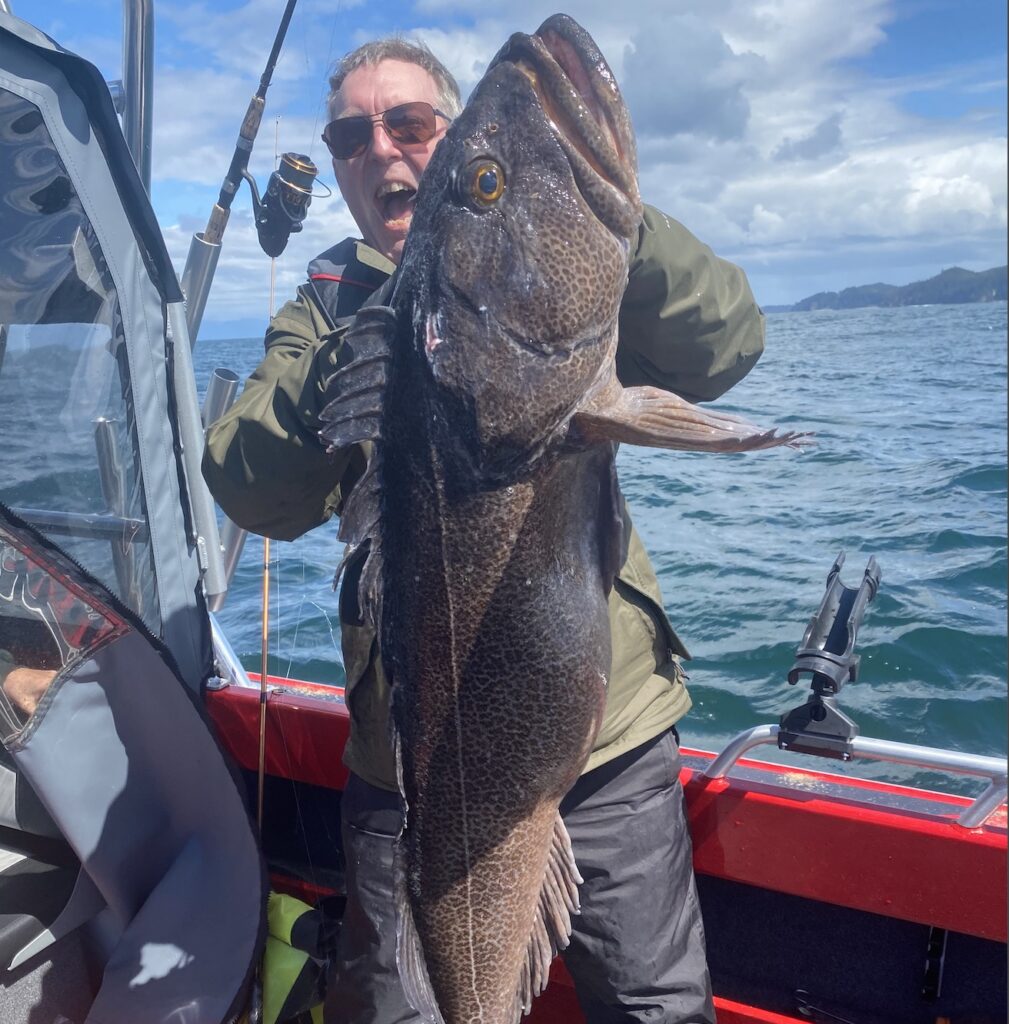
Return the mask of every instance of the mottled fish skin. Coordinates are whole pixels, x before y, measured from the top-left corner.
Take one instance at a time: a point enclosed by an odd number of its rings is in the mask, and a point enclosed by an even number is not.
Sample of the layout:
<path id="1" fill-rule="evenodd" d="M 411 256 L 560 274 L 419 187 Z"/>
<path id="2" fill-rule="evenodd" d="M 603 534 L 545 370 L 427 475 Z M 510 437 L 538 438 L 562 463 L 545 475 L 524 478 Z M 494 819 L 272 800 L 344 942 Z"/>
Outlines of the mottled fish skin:
<path id="1" fill-rule="evenodd" d="M 340 527 L 353 552 L 369 553 L 357 593 L 362 615 L 376 626 L 391 688 L 406 823 L 399 843 L 401 885 L 399 965 L 409 999 L 432 1020 L 452 1024 L 513 1024 L 545 984 L 550 959 L 568 940 L 579 880 L 557 807 L 586 762 L 603 715 L 611 659 L 607 596 L 624 553 L 613 439 L 626 436 L 639 443 L 728 451 L 782 442 L 745 425 L 711 416 L 650 389 L 622 390 L 614 374 L 618 310 L 627 278 L 629 248 L 641 222 L 633 132 L 613 76 L 589 36 L 567 16 L 554 16 L 534 36 L 511 37 L 442 141 L 424 174 L 390 309 L 363 311 L 344 344 L 355 356 L 331 380 L 323 436 L 334 448 L 370 439 L 376 442 L 368 474 L 351 492 Z"/>
<path id="2" fill-rule="evenodd" d="M 611 444 L 571 452 L 564 449 L 571 414 L 613 356 L 630 239 L 641 218 L 633 163 L 621 173 L 630 194 L 584 196 L 564 135 L 544 112 L 541 91 L 567 79 L 540 39 L 514 37 L 437 150 L 423 181 L 393 306 L 413 332 L 394 346 L 386 408 L 401 410 L 384 428 L 382 539 L 383 576 L 382 650 L 391 674 L 407 818 L 401 841 L 408 897 L 437 1006 L 446 1024 L 513 1024 L 527 1000 L 546 984 L 527 964 L 561 801 L 587 760 L 603 714 L 611 658 L 607 603 L 621 539 Z M 467 197 L 471 173 L 488 160 L 502 169 L 506 183 L 500 203 L 485 208 Z M 565 934 L 539 934 L 545 962 L 568 940 Z M 624 233 L 617 235 L 592 206 L 601 202 Z M 609 156 L 611 164 L 626 164 L 627 154 Z M 577 112 L 577 97 L 564 96 L 569 108 Z"/>
<path id="3" fill-rule="evenodd" d="M 409 811 L 402 839 L 409 896 L 437 1001 L 446 1023 L 514 1021 L 516 991 L 542 886 L 559 803 L 580 772 L 602 718 L 610 651 L 602 550 L 609 540 L 600 535 L 601 482 L 607 481 L 609 452 L 599 451 L 560 461 L 512 487 L 450 495 L 436 450 L 404 445 L 386 468 L 395 479 L 404 471 L 431 489 L 384 537 L 384 556 L 400 586 L 387 586 L 383 602 L 385 650 L 393 654 L 396 722 L 401 744 L 404 794 Z"/>

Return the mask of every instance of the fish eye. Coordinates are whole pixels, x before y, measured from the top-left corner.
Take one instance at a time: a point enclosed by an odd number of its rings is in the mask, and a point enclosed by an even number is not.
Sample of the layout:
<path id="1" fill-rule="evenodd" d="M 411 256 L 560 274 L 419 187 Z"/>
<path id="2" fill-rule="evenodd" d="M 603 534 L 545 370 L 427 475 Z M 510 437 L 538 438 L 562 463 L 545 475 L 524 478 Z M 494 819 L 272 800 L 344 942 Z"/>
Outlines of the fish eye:
<path id="1" fill-rule="evenodd" d="M 505 188 L 505 175 L 503 169 L 495 162 L 488 160 L 483 160 L 476 163 L 472 171 L 470 182 L 470 194 L 479 203 L 486 206 L 495 203 L 503 193 Z"/>

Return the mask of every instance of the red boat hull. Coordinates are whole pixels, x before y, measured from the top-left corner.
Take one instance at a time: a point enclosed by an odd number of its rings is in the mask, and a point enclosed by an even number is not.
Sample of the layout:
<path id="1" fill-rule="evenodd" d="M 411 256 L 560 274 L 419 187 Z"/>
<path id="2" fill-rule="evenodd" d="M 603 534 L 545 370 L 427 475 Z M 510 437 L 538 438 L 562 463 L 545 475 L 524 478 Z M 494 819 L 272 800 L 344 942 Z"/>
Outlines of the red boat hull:
<path id="1" fill-rule="evenodd" d="M 981 828 L 965 829 L 955 822 L 968 799 L 743 759 L 728 778 L 711 780 L 701 774 L 714 755 L 684 748 L 681 779 L 686 796 L 720 1022 L 782 1022 L 815 1019 L 934 1021 L 941 1017 L 943 973 L 954 987 L 960 960 L 966 979 L 983 972 L 976 984 L 1005 992 L 1004 945 L 1006 941 L 1007 847 L 1006 810 L 1004 804 Z M 302 785 L 321 800 L 341 790 L 348 777 L 340 756 L 350 727 L 347 711 L 337 688 L 271 677 L 266 729 L 266 772 L 269 778 Z M 223 743 L 244 770 L 254 773 L 258 764 L 260 700 L 258 691 L 231 686 L 207 694 L 207 703 Z M 883 1012 L 847 1018 L 835 1008 L 851 984 L 834 975 L 861 977 L 869 987 L 874 963 L 890 955 L 896 956 L 894 971 L 922 975 L 884 984 L 893 991 L 878 996 Z M 529 1020 L 535 1024 L 583 1021 L 570 978 L 558 959 L 549 989 L 536 1001 Z M 1003 1019 L 1004 996 L 968 993 L 955 1005 L 973 1007 L 973 1020 Z M 310 899 L 333 888 L 281 870 L 274 883 Z M 927 951 L 941 942 L 947 963 Z M 854 1000 L 863 1008 L 875 998 L 870 992 Z M 929 987 L 938 978 L 939 992 L 929 1002 Z M 903 1012 L 902 1007 L 917 996 L 924 1002 Z"/>

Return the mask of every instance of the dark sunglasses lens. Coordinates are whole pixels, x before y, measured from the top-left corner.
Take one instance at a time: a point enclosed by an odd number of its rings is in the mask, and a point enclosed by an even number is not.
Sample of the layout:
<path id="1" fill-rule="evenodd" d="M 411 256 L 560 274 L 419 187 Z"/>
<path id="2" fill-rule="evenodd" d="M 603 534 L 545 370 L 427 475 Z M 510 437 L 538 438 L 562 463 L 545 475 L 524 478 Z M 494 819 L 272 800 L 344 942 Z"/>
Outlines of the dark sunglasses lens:
<path id="1" fill-rule="evenodd" d="M 367 117 L 349 117 L 335 120 L 328 125 L 324 133 L 323 138 L 335 159 L 348 159 L 360 153 L 367 145 L 372 132 L 372 124 Z"/>
<path id="2" fill-rule="evenodd" d="M 429 141 L 436 133 L 436 120 L 433 106 L 423 102 L 412 102 L 392 108 L 385 112 L 383 119 L 384 124 L 391 137 L 397 141 L 408 144 L 423 143 Z"/>

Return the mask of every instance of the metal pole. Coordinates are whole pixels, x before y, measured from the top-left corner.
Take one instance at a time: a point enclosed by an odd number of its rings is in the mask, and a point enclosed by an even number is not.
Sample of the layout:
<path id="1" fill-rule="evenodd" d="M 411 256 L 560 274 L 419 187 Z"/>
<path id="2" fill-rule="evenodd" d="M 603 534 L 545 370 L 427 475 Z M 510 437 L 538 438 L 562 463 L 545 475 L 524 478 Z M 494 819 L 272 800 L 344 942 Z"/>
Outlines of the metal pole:
<path id="1" fill-rule="evenodd" d="M 191 347 L 195 347 L 207 301 L 221 251 L 221 242 L 207 242 L 204 232 L 198 232 L 193 236 L 181 280 L 181 287 L 186 299 L 186 315 Z"/>
<path id="2" fill-rule="evenodd" d="M 202 417 L 205 427 L 209 426 L 222 416 L 234 402 L 237 391 L 239 378 L 234 372 L 226 368 L 218 367 L 213 370 L 207 389 L 202 410 Z"/>
<path id="3" fill-rule="evenodd" d="M 215 661 L 219 676 L 227 684 L 251 689 L 253 685 L 226 635 L 220 625 L 215 615 L 211 613 L 210 618 Z"/>
<path id="4" fill-rule="evenodd" d="M 1005 800 L 1009 786 L 1007 779 L 1009 772 L 1005 761 L 999 758 L 859 736 L 849 742 L 854 756 L 929 769 L 973 775 L 990 780 L 987 789 L 960 813 L 958 824 L 966 828 L 977 828 Z M 780 726 L 767 724 L 740 733 L 734 737 L 703 772 L 704 777 L 710 779 L 723 778 L 739 758 L 754 747 L 777 742 Z"/>
<path id="5" fill-rule="evenodd" d="M 224 368 L 215 368 L 208 385 L 203 408 L 203 422 L 207 428 L 225 413 L 235 401 L 239 378 L 231 371 Z M 232 520 L 225 518 L 220 530 L 220 543 L 224 566 L 224 579 L 226 588 L 230 588 L 247 536 L 247 531 L 235 524 Z M 218 612 L 224 605 L 228 593 L 224 592 L 208 597 L 208 604 L 211 612 Z"/>
<path id="6" fill-rule="evenodd" d="M 152 132 L 154 24 L 153 15 L 153 0 L 123 0 L 123 86 L 124 92 L 123 133 L 146 191 L 150 195 Z"/>
<path id="7" fill-rule="evenodd" d="M 199 562 L 204 574 L 203 581 L 208 602 L 216 595 L 226 593 L 227 585 L 224 576 L 219 534 L 214 504 L 202 476 L 201 463 L 204 446 L 204 436 L 200 412 L 192 384 L 194 374 L 185 318 L 181 303 L 170 303 L 167 308 L 169 329 L 174 343 L 174 371 L 176 379 L 177 418 L 183 461 L 193 516 Z"/>
<path id="8" fill-rule="evenodd" d="M 226 585 L 229 590 L 241 557 L 249 533 L 229 519 L 225 519 L 220 529 L 220 539 L 224 569 L 224 577 Z M 209 609 L 213 612 L 218 612 L 223 606 L 227 596 L 226 592 L 208 598 Z"/>
<path id="9" fill-rule="evenodd" d="M 127 513 L 127 481 L 116 436 L 116 420 L 100 416 L 94 421 L 96 447 L 101 487 L 109 512 L 118 517 L 125 517 Z M 143 618 L 146 609 L 141 607 L 133 535 L 125 530 L 118 536 L 110 539 L 113 563 L 122 599 Z"/>

